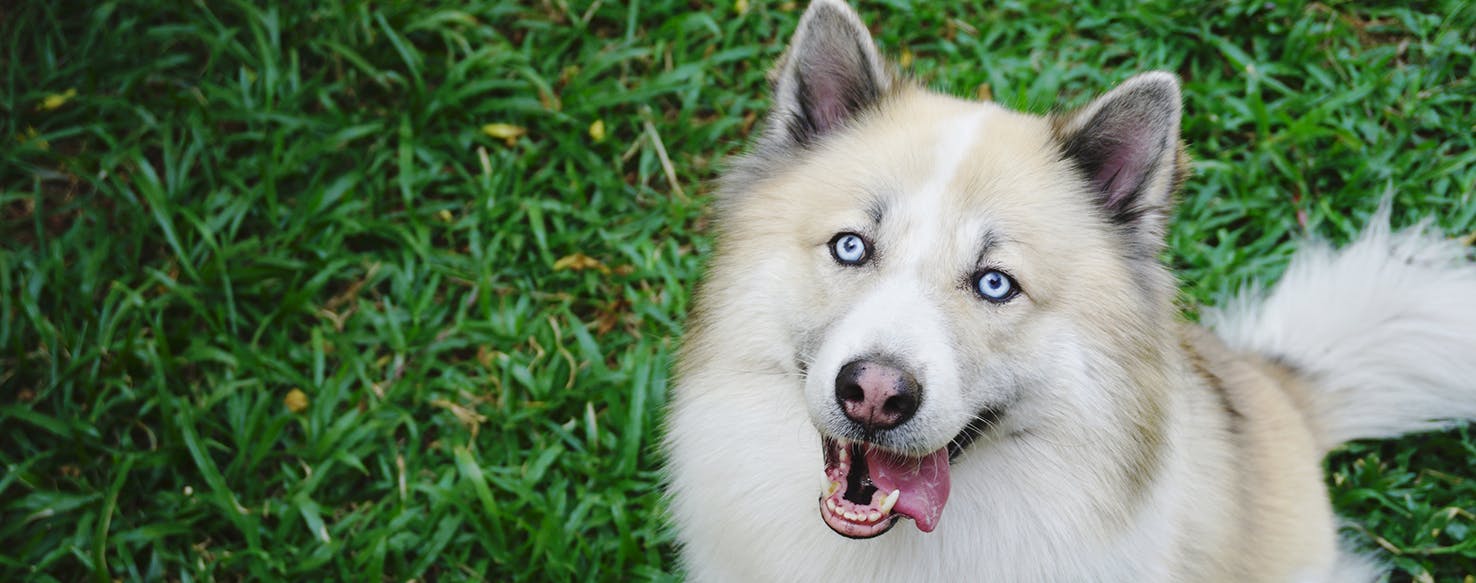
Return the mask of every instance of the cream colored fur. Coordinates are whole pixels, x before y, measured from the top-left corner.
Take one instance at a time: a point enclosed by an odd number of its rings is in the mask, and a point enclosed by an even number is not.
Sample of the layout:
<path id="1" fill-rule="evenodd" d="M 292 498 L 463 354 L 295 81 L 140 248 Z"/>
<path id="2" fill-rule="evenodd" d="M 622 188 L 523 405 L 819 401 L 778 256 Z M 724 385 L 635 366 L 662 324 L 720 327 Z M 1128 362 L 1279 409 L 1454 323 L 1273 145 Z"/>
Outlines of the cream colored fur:
<path id="1" fill-rule="evenodd" d="M 1178 320 L 1172 280 L 1155 260 L 1132 259 L 1159 229 L 1131 231 L 1106 219 L 1086 180 L 1062 155 L 1058 139 L 1085 124 L 1081 117 L 1048 119 L 952 98 L 895 81 L 881 102 L 814 144 L 785 153 L 776 130 L 724 183 L 716 248 L 688 325 L 666 430 L 671 517 L 687 575 L 700 581 L 1349 581 L 1374 579 L 1379 572 L 1364 559 L 1340 554 L 1319 462 L 1327 448 L 1344 438 L 1424 429 L 1459 397 L 1476 403 L 1473 269 L 1453 246 L 1435 239 L 1375 231 L 1346 255 L 1323 252 L 1298 261 L 1267 302 L 1246 301 L 1216 320 L 1232 343 Z M 917 455 L 944 445 L 985 406 L 1006 411 L 952 466 L 952 494 L 936 531 L 924 534 L 905 521 L 876 539 L 850 540 L 832 532 L 817 514 L 820 434 L 838 427 L 831 382 L 847 358 L 881 349 L 915 365 L 926 394 L 917 414 L 888 446 Z M 1420 289 L 1435 308 L 1410 313 L 1351 297 L 1333 303 L 1316 299 L 1347 285 L 1379 283 L 1357 276 L 1361 265 Z M 980 260 L 1015 276 L 1025 293 L 1006 305 L 983 302 L 960 283 Z M 863 229 L 876 242 L 877 260 L 863 269 L 837 267 L 826 245 L 836 233 Z M 1386 337 L 1396 355 L 1429 354 L 1409 364 L 1380 359 L 1367 332 L 1412 331 L 1417 345 Z M 1178 152 L 1164 152 L 1150 188 L 1167 193 L 1177 178 Z M 1117 91 L 1174 82 L 1161 72 L 1133 79 Z M 1359 399 L 1381 407 L 1411 403 L 1386 420 Z M 1345 321 L 1371 309 L 1380 319 L 1361 327 Z M 817 4 L 855 17 L 842 3 L 820 0 Z"/>
<path id="2" fill-rule="evenodd" d="M 1321 445 L 1325 450 L 1352 439 L 1386 438 L 1409 432 L 1438 429 L 1476 417 L 1476 309 L 1471 308 L 1476 294 L 1476 266 L 1468 260 L 1469 252 L 1461 243 L 1433 234 L 1423 225 L 1396 232 L 1389 227 L 1389 210 L 1386 205 L 1358 239 L 1339 251 L 1324 243 L 1310 243 L 1296 255 L 1279 283 L 1268 292 L 1248 291 L 1204 317 L 1205 322 L 1237 349 L 1272 355 L 1317 381 L 1318 390 L 1301 395 L 1316 421 Z"/>

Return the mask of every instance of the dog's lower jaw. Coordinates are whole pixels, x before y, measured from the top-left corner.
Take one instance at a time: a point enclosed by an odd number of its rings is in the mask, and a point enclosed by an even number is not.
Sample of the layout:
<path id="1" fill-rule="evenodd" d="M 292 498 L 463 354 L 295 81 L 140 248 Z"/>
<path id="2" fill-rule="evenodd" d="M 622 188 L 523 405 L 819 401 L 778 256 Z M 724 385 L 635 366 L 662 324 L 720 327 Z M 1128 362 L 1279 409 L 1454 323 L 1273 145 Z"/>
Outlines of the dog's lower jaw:
<path id="1" fill-rule="evenodd" d="M 935 529 L 947 500 L 951 486 L 946 447 L 920 457 L 914 457 L 887 450 L 868 442 L 856 442 L 822 436 L 822 448 L 825 465 L 821 485 L 820 515 L 823 521 L 838 534 L 853 538 L 870 538 L 886 532 L 899 516 L 911 518 L 922 532 L 930 532 Z"/>
<path id="2" fill-rule="evenodd" d="M 995 430 L 1003 413 L 1003 407 L 989 407 L 981 410 L 945 447 L 920 457 L 905 456 L 885 450 L 870 442 L 827 437 L 822 433 L 822 449 L 825 465 L 820 486 L 819 509 L 822 520 L 837 534 L 854 539 L 872 538 L 888 532 L 901 517 L 913 518 L 922 532 L 930 532 L 936 527 L 951 487 L 948 468 L 960 454 L 985 435 Z M 906 489 L 906 500 L 894 516 L 893 511 Z M 877 466 L 878 478 L 873 480 L 872 466 Z M 919 473 L 929 474 L 920 480 Z"/>
<path id="3" fill-rule="evenodd" d="M 876 510 L 870 510 L 866 516 L 860 516 L 851 511 L 846 510 L 833 498 L 822 495 L 819 499 L 820 512 L 822 519 L 834 532 L 848 538 L 860 540 L 877 537 L 891 530 L 899 520 L 899 516 L 883 516 Z"/>

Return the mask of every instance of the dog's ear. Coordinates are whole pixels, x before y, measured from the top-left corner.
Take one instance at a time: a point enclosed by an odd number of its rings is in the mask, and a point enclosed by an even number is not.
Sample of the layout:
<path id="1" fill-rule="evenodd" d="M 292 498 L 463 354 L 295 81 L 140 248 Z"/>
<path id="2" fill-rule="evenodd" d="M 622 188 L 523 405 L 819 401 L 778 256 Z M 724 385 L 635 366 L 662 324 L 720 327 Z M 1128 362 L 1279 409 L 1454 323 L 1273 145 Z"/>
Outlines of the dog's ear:
<path id="1" fill-rule="evenodd" d="M 773 148 L 804 147 L 845 125 L 857 115 L 875 104 L 891 87 L 892 75 L 861 19 L 843 0 L 814 0 L 803 16 L 787 50 L 771 75 L 773 86 L 773 103 L 762 139 L 764 146 Z"/>
<path id="2" fill-rule="evenodd" d="M 1178 80 L 1172 73 L 1150 72 L 1136 76 L 1076 111 L 1052 118 L 1054 136 L 1065 158 L 1076 166 L 1087 180 L 1098 202 L 1115 223 L 1132 231 L 1152 248 L 1161 245 L 1173 195 L 1187 174 L 1187 158 L 1179 136 L 1181 101 Z"/>

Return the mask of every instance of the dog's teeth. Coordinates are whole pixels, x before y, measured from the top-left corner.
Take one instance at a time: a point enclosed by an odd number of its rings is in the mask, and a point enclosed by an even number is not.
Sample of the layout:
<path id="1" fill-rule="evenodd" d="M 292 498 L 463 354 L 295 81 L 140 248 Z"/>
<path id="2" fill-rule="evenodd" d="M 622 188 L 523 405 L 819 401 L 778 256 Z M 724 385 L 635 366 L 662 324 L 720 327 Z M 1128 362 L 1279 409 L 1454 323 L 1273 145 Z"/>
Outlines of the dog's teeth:
<path id="1" fill-rule="evenodd" d="M 853 512 L 848 511 L 843 513 L 843 515 L 846 519 L 854 522 L 859 521 L 859 516 Z"/>
<path id="2" fill-rule="evenodd" d="M 878 511 L 872 510 L 869 514 L 867 518 L 869 522 L 876 522 L 882 517 L 882 513 Z"/>
<path id="3" fill-rule="evenodd" d="M 897 501 L 900 495 L 900 490 L 893 490 L 883 501 L 880 507 L 880 513 L 884 514 L 889 513 Z"/>
<path id="4" fill-rule="evenodd" d="M 839 460 L 843 463 L 848 462 L 849 454 L 849 446 L 843 446 L 839 452 Z"/>
<path id="5" fill-rule="evenodd" d="M 827 508 L 834 513 L 839 511 L 836 503 L 833 498 L 828 498 L 826 501 Z"/>
<path id="6" fill-rule="evenodd" d="M 838 491 L 840 487 L 840 483 L 835 481 L 830 481 L 827 487 L 826 494 L 828 496 L 834 495 Z"/>

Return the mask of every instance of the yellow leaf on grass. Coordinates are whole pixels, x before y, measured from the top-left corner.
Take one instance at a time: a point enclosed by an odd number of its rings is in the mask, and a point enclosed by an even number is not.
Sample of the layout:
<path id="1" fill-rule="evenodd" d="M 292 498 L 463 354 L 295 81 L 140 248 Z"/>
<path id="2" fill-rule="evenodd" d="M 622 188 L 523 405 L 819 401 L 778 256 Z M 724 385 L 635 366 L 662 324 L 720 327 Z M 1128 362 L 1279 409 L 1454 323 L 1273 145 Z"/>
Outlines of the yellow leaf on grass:
<path id="1" fill-rule="evenodd" d="M 22 144 L 30 144 L 41 150 L 45 151 L 49 150 L 49 143 L 46 139 L 39 137 L 38 131 L 33 127 L 27 126 L 26 131 L 15 136 L 17 141 Z"/>
<path id="2" fill-rule="evenodd" d="M 526 135 L 527 131 L 524 127 L 511 124 L 501 123 L 490 123 L 482 126 L 480 131 L 492 138 L 504 140 L 508 146 L 514 145 L 519 137 Z"/>
<path id="3" fill-rule="evenodd" d="M 289 411 L 295 414 L 299 414 L 306 410 L 309 403 L 307 395 L 298 388 L 292 388 L 284 398 L 283 403 Z"/>
<path id="4" fill-rule="evenodd" d="M 739 15 L 743 15 L 747 13 L 749 9 L 749 5 L 748 0 L 736 0 L 734 3 L 734 9 Z"/>
<path id="5" fill-rule="evenodd" d="M 597 143 L 603 142 L 606 137 L 606 130 L 604 120 L 595 120 L 589 127 L 588 132 L 591 138 Z"/>
<path id="6" fill-rule="evenodd" d="M 981 101 L 993 101 L 992 86 L 988 83 L 981 83 L 976 90 L 977 99 Z"/>
<path id="7" fill-rule="evenodd" d="M 912 63 L 914 59 L 913 53 L 908 49 L 904 47 L 899 58 L 899 65 L 904 68 L 909 67 Z"/>
<path id="8" fill-rule="evenodd" d="M 553 267 L 555 271 L 568 270 L 581 270 L 594 269 L 606 274 L 610 274 L 610 269 L 598 260 L 581 253 L 576 253 L 560 258 L 555 262 Z"/>
<path id="9" fill-rule="evenodd" d="M 36 108 L 39 111 L 51 111 L 61 107 L 77 94 L 76 88 L 69 88 L 64 92 L 51 94 L 45 97 L 42 101 Z"/>
<path id="10" fill-rule="evenodd" d="M 561 84 L 568 84 L 581 70 L 578 65 L 567 65 L 560 71 L 559 82 Z"/>

